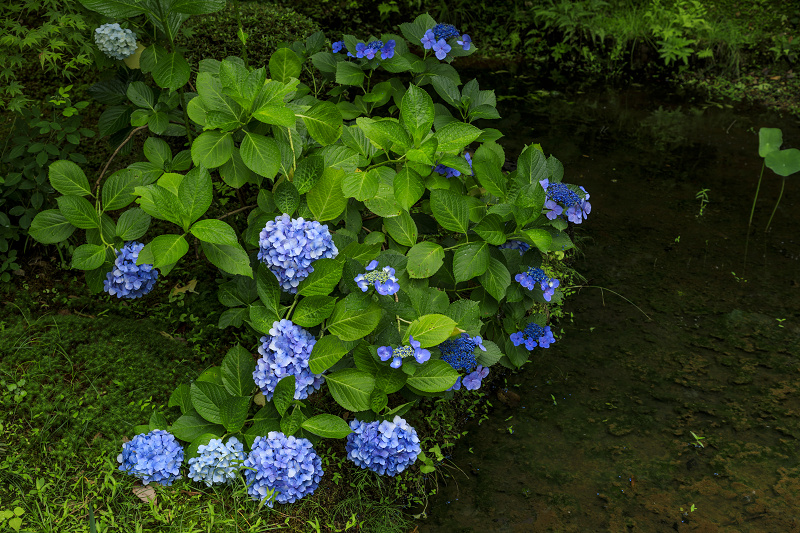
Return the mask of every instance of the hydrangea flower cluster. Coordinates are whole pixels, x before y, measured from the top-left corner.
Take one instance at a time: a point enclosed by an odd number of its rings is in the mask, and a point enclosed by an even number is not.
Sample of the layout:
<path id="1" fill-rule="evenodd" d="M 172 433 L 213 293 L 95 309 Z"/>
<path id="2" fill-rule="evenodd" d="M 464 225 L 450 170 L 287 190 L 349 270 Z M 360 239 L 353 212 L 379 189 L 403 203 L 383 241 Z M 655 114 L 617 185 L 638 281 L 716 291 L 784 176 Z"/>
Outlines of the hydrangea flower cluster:
<path id="1" fill-rule="evenodd" d="M 314 450 L 309 440 L 292 436 L 287 437 L 281 432 L 268 432 L 267 438 L 260 436 L 255 439 L 252 450 L 244 462 L 244 475 L 248 486 L 247 490 L 253 499 L 259 501 L 267 497 L 272 489 L 276 492 L 274 500 L 282 504 L 291 503 L 315 491 L 324 472 L 321 460 Z M 266 502 L 269 507 L 274 506 L 271 498 Z"/>
<path id="2" fill-rule="evenodd" d="M 383 267 L 382 270 L 376 271 L 378 264 L 378 260 L 373 260 L 367 265 L 366 269 L 367 273 L 358 275 L 353 279 L 362 291 L 366 293 L 371 283 L 373 284 L 377 292 L 382 295 L 394 295 L 400 288 L 398 280 L 395 276 L 395 269 L 389 266 Z"/>
<path id="3" fill-rule="evenodd" d="M 353 431 L 347 438 L 346 447 L 348 458 L 361 468 L 367 468 L 381 475 L 394 476 L 402 471 L 415 462 L 420 451 L 420 441 L 414 428 L 399 416 L 395 416 L 393 421 L 375 421 L 367 423 L 356 420 L 350 421 L 350 426 Z"/>
<path id="4" fill-rule="evenodd" d="M 437 24 L 431 29 L 427 30 L 421 40 L 421 42 L 426 50 L 432 49 L 439 60 L 444 60 L 452 48 L 446 41 L 453 38 L 458 38 L 457 44 L 461 46 L 464 51 L 470 50 L 472 39 L 466 34 L 462 35 L 452 24 Z"/>
<path id="5" fill-rule="evenodd" d="M 480 336 L 471 337 L 466 333 L 462 333 L 461 337 L 444 341 L 438 347 L 441 353 L 441 359 L 448 363 L 456 370 L 462 370 L 471 371 L 477 364 L 475 357 L 475 349 L 479 348 L 483 351 L 487 351 Z"/>
<path id="6" fill-rule="evenodd" d="M 510 339 L 515 346 L 525 345 L 526 349 L 532 350 L 538 345 L 543 348 L 548 348 L 555 340 L 554 336 L 551 330 L 550 326 L 543 327 L 535 323 L 529 323 L 523 330 L 510 335 Z"/>
<path id="7" fill-rule="evenodd" d="M 184 455 L 184 450 L 172 434 L 164 430 L 157 429 L 145 434 L 136 435 L 132 440 L 123 444 L 122 453 L 118 455 L 117 460 L 120 464 L 118 469 L 140 479 L 144 485 L 154 482 L 169 486 L 174 481 L 180 478 L 180 468 Z"/>
<path id="8" fill-rule="evenodd" d="M 385 44 L 380 40 L 375 40 L 366 44 L 362 42 L 357 43 L 356 48 L 356 53 L 355 57 L 360 58 L 365 58 L 369 60 L 373 59 L 376 54 L 380 53 L 380 58 L 383 60 L 392 58 L 394 56 L 396 41 L 390 38 Z M 342 49 L 344 43 L 340 41 L 342 44 L 333 52 L 335 53 Z M 349 57 L 353 57 L 352 53 L 348 52 L 347 54 Z M 335 47 L 338 43 L 334 43 Z"/>
<path id="9" fill-rule="evenodd" d="M 544 179 L 539 182 L 546 191 L 546 199 L 544 208 L 548 210 L 545 214 L 549 220 L 553 220 L 559 216 L 563 216 L 575 224 L 579 224 L 585 219 L 591 211 L 591 205 L 588 201 L 590 196 L 583 187 L 579 187 L 583 194 L 583 198 L 578 194 L 570 189 L 564 183 L 550 183 L 548 179 Z"/>
<path id="10" fill-rule="evenodd" d="M 242 443 L 235 437 L 231 437 L 225 445 L 221 439 L 211 439 L 207 445 L 199 445 L 198 450 L 199 455 L 188 460 L 189 470 L 188 477 L 195 481 L 203 481 L 209 487 L 215 484 L 228 483 L 235 478 L 246 456 L 244 452 Z"/>
<path id="11" fill-rule="evenodd" d="M 95 41 L 101 52 L 110 57 L 120 60 L 124 59 L 134 54 L 137 48 L 136 35 L 129 29 L 122 29 L 118 23 L 103 24 L 95 30 Z"/>
<path id="12" fill-rule="evenodd" d="M 257 351 L 262 357 L 258 359 L 253 375 L 254 380 L 268 401 L 272 398 L 276 386 L 283 377 L 294 375 L 296 384 L 294 399 L 305 399 L 310 394 L 319 389 L 323 381 L 322 376 L 312 372 L 309 367 L 309 359 L 316 340 L 310 333 L 288 320 L 284 319 L 273 323 L 268 335 L 261 338 L 261 345 Z"/>
<path id="13" fill-rule="evenodd" d="M 257 257 L 261 262 L 265 263 L 277 278 L 282 289 L 293 294 L 297 292 L 297 285 L 314 270 L 312 264 L 318 258 L 335 258 L 338 254 L 338 250 L 334 244 L 327 226 L 315 221 L 307 221 L 301 217 L 293 220 L 288 214 L 283 214 L 268 222 L 259 235 L 259 251 Z"/>
<path id="14" fill-rule="evenodd" d="M 462 382 L 465 389 L 470 390 L 476 390 L 480 388 L 482 379 L 484 379 L 489 373 L 489 369 L 485 367 L 479 365 L 475 371 L 469 374 L 464 377 Z"/>
<path id="15" fill-rule="evenodd" d="M 391 346 L 382 346 L 377 349 L 377 354 L 382 361 L 386 361 L 392 359 L 390 366 L 396 369 L 401 367 L 403 363 L 403 359 L 413 356 L 416 361 L 421 364 L 429 360 L 431 355 L 429 350 L 421 348 L 421 342 L 413 340 L 413 336 L 409 336 L 409 342 L 410 346 L 403 345 L 393 349 Z"/>
<path id="16" fill-rule="evenodd" d="M 520 273 L 515 276 L 515 280 L 529 290 L 533 290 L 537 284 L 543 292 L 544 299 L 549 302 L 554 294 L 556 289 L 560 284 L 559 280 L 547 276 L 541 268 L 530 267 L 526 273 Z"/>
<path id="17" fill-rule="evenodd" d="M 126 243 L 117 253 L 113 270 L 107 273 L 106 278 L 103 282 L 105 292 L 118 298 L 134 299 L 142 296 L 151 291 L 160 273 L 150 264 L 136 265 L 138 255 L 145 245 L 134 241 Z"/>
<path id="18" fill-rule="evenodd" d="M 342 41 L 337 41 L 332 43 L 332 51 L 334 54 L 340 52 L 344 47 L 344 42 Z"/>
<path id="19" fill-rule="evenodd" d="M 446 166 L 442 164 L 438 164 L 433 167 L 434 171 L 448 178 L 453 177 L 459 177 L 461 174 L 461 172 L 453 168 Z M 470 169 L 472 169 L 472 162 L 470 154 L 468 152 L 464 154 L 464 157 L 467 161 L 469 165 Z M 474 175 L 474 171 L 472 171 L 472 175 Z"/>
<path id="20" fill-rule="evenodd" d="M 498 248 L 503 249 L 517 249 L 520 255 L 522 255 L 530 249 L 530 245 L 524 241 L 516 240 L 510 240 L 498 246 Z"/>

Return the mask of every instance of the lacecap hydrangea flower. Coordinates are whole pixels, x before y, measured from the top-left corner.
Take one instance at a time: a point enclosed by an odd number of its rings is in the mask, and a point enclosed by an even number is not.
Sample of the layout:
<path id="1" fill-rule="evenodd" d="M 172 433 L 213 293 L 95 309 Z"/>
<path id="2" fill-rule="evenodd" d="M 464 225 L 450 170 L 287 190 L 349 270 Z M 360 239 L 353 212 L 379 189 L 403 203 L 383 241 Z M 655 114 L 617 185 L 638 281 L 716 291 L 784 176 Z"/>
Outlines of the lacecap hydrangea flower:
<path id="1" fill-rule="evenodd" d="M 543 327 L 535 323 L 529 323 L 522 331 L 516 332 L 510 335 L 510 339 L 515 346 L 524 345 L 529 350 L 533 350 L 537 345 L 543 348 L 548 348 L 555 340 L 554 336 L 551 330 L 550 326 Z"/>
<path id="2" fill-rule="evenodd" d="M 540 268 L 531 267 L 524 273 L 517 274 L 514 279 L 529 290 L 533 290 L 537 286 L 542 290 L 544 299 L 549 302 L 554 294 L 555 290 L 560 284 L 559 280 L 547 276 L 544 271 Z"/>
<path id="3" fill-rule="evenodd" d="M 140 251 L 144 248 L 144 244 L 134 241 L 126 243 L 117 253 L 113 269 L 107 273 L 106 278 L 103 282 L 104 291 L 119 298 L 135 299 L 148 293 L 153 287 L 158 277 L 159 272 L 150 264 L 136 265 Z"/>
<path id="4" fill-rule="evenodd" d="M 268 222 L 259 235 L 259 251 L 257 257 L 261 262 L 265 263 L 277 278 L 282 289 L 293 294 L 297 292 L 297 285 L 314 270 L 311 263 L 320 258 L 334 258 L 339 254 L 327 226 L 315 221 L 307 221 L 302 218 L 293 219 L 287 214 L 283 214 Z"/>
<path id="5" fill-rule="evenodd" d="M 530 249 L 530 245 L 524 241 L 516 240 L 510 240 L 498 246 L 499 249 L 517 249 L 520 255 L 522 255 Z"/>
<path id="6" fill-rule="evenodd" d="M 95 29 L 95 41 L 101 52 L 112 58 L 120 60 L 124 59 L 134 54 L 137 48 L 136 35 L 129 29 L 122 29 L 117 22 L 103 25 Z"/>
<path id="7" fill-rule="evenodd" d="M 272 399 L 273 392 L 279 381 L 286 376 L 294 375 L 296 385 L 294 399 L 305 399 L 310 394 L 319 389 L 323 381 L 322 376 L 312 372 L 309 367 L 309 358 L 316 341 L 314 337 L 304 329 L 294 324 L 289 320 L 284 319 L 273 323 L 268 335 L 261 338 L 261 345 L 257 351 L 262 357 L 258 359 L 253 375 L 254 381 L 268 400 Z"/>
<path id="8" fill-rule="evenodd" d="M 382 295 L 393 295 L 400 289 L 394 268 L 387 266 L 380 270 L 376 271 L 378 264 L 378 260 L 373 260 L 366 267 L 367 274 L 359 274 L 353 279 L 362 291 L 366 293 L 371 283 L 373 284 L 377 292 Z"/>
<path id="9" fill-rule="evenodd" d="M 136 435 L 132 440 L 123 444 L 122 453 L 118 455 L 117 460 L 120 464 L 119 469 L 141 480 L 144 485 L 153 482 L 168 486 L 174 481 L 180 478 L 180 468 L 184 455 L 184 450 L 172 434 L 164 430 L 157 429 L 145 434 Z"/>
<path id="10" fill-rule="evenodd" d="M 342 41 L 337 41 L 332 43 L 332 51 L 333 53 L 337 53 L 341 51 L 344 46 L 344 42 Z"/>
<path id="11" fill-rule="evenodd" d="M 476 390 L 480 388 L 482 379 L 483 379 L 487 376 L 489 372 L 488 368 L 482 366 L 478 366 L 476 370 L 470 373 L 463 378 L 462 383 L 465 389 L 470 390 Z"/>
<path id="12" fill-rule="evenodd" d="M 462 370 L 471 371 L 477 364 L 475 356 L 475 350 L 479 348 L 483 351 L 487 351 L 480 336 L 471 337 L 466 333 L 462 333 L 459 338 L 447 340 L 441 343 L 438 347 L 441 353 L 441 359 L 448 363 L 456 370 Z"/>
<path id="13" fill-rule="evenodd" d="M 438 164 L 433 167 L 433 171 L 445 176 L 446 178 L 455 177 L 459 177 L 461 174 L 461 172 L 453 168 L 446 166 L 442 164 Z M 470 169 L 472 169 L 472 162 L 470 154 L 468 152 L 463 155 L 469 165 Z M 474 170 L 471 174 L 474 175 Z"/>
<path id="14" fill-rule="evenodd" d="M 348 458 L 361 468 L 367 468 L 381 475 L 395 476 L 415 462 L 421 450 L 418 437 L 415 429 L 399 416 L 395 416 L 393 421 L 375 421 L 367 423 L 356 420 L 350 421 L 350 427 L 354 432 L 347 436 L 346 447 Z"/>
<path id="15" fill-rule="evenodd" d="M 291 436 L 287 437 L 281 432 L 268 432 L 267 437 L 260 436 L 255 439 L 252 450 L 243 463 L 248 494 L 255 500 L 260 501 L 267 497 L 272 489 L 276 492 L 274 500 L 282 504 L 291 503 L 315 491 L 323 474 L 322 463 L 308 439 Z M 266 502 L 269 507 L 274 506 L 271 498 Z"/>
<path id="16" fill-rule="evenodd" d="M 231 437 L 225 445 L 221 439 L 211 439 L 208 444 L 199 446 L 197 456 L 188 460 L 189 470 L 188 477 L 194 481 L 203 482 L 209 487 L 215 484 L 229 483 L 236 478 L 236 473 L 241 469 L 245 456 L 242 443 L 235 437 Z"/>
<path id="17" fill-rule="evenodd" d="M 401 367 L 403 363 L 403 359 L 413 356 L 416 361 L 421 364 L 430 359 L 431 353 L 426 349 L 421 348 L 421 342 L 413 340 L 413 336 L 409 336 L 409 346 L 405 345 L 394 348 L 390 346 L 382 346 L 377 349 L 377 354 L 382 361 L 386 361 L 392 359 L 390 366 L 396 369 Z"/>
<path id="18" fill-rule="evenodd" d="M 366 44 L 362 42 L 357 43 L 356 48 L 356 58 L 365 58 L 370 60 L 374 58 L 376 54 L 380 53 L 380 57 L 382 60 L 389 59 L 393 57 L 396 44 L 395 40 L 391 39 L 384 44 L 382 40 L 375 40 Z M 348 53 L 351 57 L 353 55 Z"/>
<path id="19" fill-rule="evenodd" d="M 583 194 L 583 197 L 562 183 L 550 183 L 548 179 L 544 179 L 539 182 L 546 191 L 546 200 L 544 205 L 546 217 L 551 221 L 560 216 L 576 224 L 580 224 L 585 219 L 591 211 L 591 205 L 588 201 L 590 196 L 583 187 L 579 187 Z"/>
<path id="20" fill-rule="evenodd" d="M 433 50 L 436 56 L 440 60 L 444 60 L 452 49 L 451 45 L 446 42 L 450 39 L 457 38 L 456 43 L 461 46 L 464 51 L 470 50 L 472 39 L 466 34 L 462 35 L 452 24 L 437 24 L 426 32 L 420 41 L 426 50 Z"/>

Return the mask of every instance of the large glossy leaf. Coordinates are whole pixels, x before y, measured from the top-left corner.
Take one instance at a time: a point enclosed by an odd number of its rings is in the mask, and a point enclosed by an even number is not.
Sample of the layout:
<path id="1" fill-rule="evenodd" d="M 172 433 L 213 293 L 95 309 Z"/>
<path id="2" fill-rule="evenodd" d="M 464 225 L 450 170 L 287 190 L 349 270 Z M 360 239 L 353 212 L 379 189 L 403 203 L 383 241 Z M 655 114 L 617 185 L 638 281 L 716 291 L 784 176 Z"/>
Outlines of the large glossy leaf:
<path id="1" fill-rule="evenodd" d="M 324 101 L 316 104 L 307 110 L 297 113 L 303 120 L 310 136 L 316 141 L 325 146 L 332 144 L 340 137 L 343 126 L 343 119 L 340 110 L 332 103 L 328 101 Z"/>
<path id="2" fill-rule="evenodd" d="M 341 184 L 345 173 L 342 170 L 334 168 L 326 168 L 323 173 L 320 179 L 312 189 L 306 194 L 307 204 L 313 214 L 315 219 L 321 222 L 334 219 L 342 213 L 347 205 L 347 200 L 342 192 Z"/>
<path id="3" fill-rule="evenodd" d="M 255 384 L 253 377 L 253 373 L 256 363 L 251 354 L 240 345 L 236 345 L 228 351 L 221 365 L 221 374 L 223 385 L 228 392 L 234 396 L 247 396 L 253 391 Z"/>
<path id="4" fill-rule="evenodd" d="M 408 343 L 410 336 L 413 336 L 414 340 L 420 343 L 423 348 L 435 346 L 446 340 L 452 335 L 456 325 L 455 321 L 447 316 L 440 314 L 429 314 L 420 317 L 412 322 L 407 329 L 404 335 L 404 343 Z"/>
<path id="5" fill-rule="evenodd" d="M 305 420 L 301 425 L 302 428 L 312 433 L 325 438 L 344 438 L 352 432 L 348 424 L 341 418 L 330 414 L 324 413 Z"/>
<path id="6" fill-rule="evenodd" d="M 357 369 L 350 368 L 333 373 L 325 375 L 326 382 L 331 393 L 335 400 L 344 408 L 354 412 L 368 410 L 370 407 L 370 395 L 374 387 L 375 380 L 372 375 Z"/>
<path id="7" fill-rule="evenodd" d="M 416 224 L 410 214 L 404 210 L 397 217 L 384 218 L 384 226 L 391 237 L 398 243 L 404 246 L 414 246 L 417 240 L 418 232 Z"/>
<path id="8" fill-rule="evenodd" d="M 55 209 L 41 211 L 36 214 L 29 229 L 29 235 L 39 242 L 45 244 L 52 244 L 64 241 L 72 235 L 76 228 L 70 223 L 59 210 Z"/>
<path id="9" fill-rule="evenodd" d="M 413 246 L 406 254 L 408 258 L 407 270 L 409 277 L 422 279 L 430 277 L 440 269 L 444 261 L 444 252 L 442 247 L 436 243 L 428 242 L 422 242 Z"/>
<path id="10" fill-rule="evenodd" d="M 423 137 L 429 133 L 433 124 L 435 114 L 433 101 L 429 94 L 423 89 L 411 84 L 402 99 L 400 109 L 400 117 L 403 124 L 411 134 L 415 144 L 419 144 Z"/>
<path id="11" fill-rule="evenodd" d="M 307 278 L 302 281 L 298 287 L 298 294 L 303 296 L 328 295 L 336 286 L 342 277 L 343 263 L 341 260 L 326 258 L 317 259 L 313 264 L 314 271 Z M 273 277 L 275 276 L 270 272 Z"/>
<path id="12" fill-rule="evenodd" d="M 100 228 L 100 220 L 98 212 L 92 204 L 84 198 L 79 196 L 62 196 L 57 198 L 57 202 L 61 213 L 73 226 L 83 229 L 87 229 Z"/>
<path id="13" fill-rule="evenodd" d="M 444 391 L 453 386 L 459 375 L 457 371 L 450 365 L 444 361 L 440 360 L 430 360 L 419 367 L 414 374 L 408 377 L 407 384 L 414 388 L 424 392 L 428 392 L 432 393 Z"/>
<path id="14" fill-rule="evenodd" d="M 87 178 L 84 172 L 78 165 L 71 161 L 65 160 L 59 160 L 52 163 L 49 167 L 48 175 L 51 186 L 57 191 L 63 195 L 85 196 L 91 194 L 90 186 Z"/>
<path id="15" fill-rule="evenodd" d="M 274 178 L 280 168 L 281 154 L 277 144 L 273 138 L 248 132 L 246 132 L 239 148 L 242 159 L 247 167 L 258 174 L 268 179 Z"/>
<path id="16" fill-rule="evenodd" d="M 467 233 L 469 225 L 469 205 L 464 197 L 448 190 L 438 189 L 431 192 L 431 208 L 436 221 L 443 227 L 448 230 L 465 234 Z"/>
<path id="17" fill-rule="evenodd" d="M 302 69 L 302 59 L 294 52 L 288 48 L 280 48 L 271 55 L 269 62 L 269 70 L 272 79 L 281 82 L 287 82 L 291 78 L 298 78 Z"/>
<path id="18" fill-rule="evenodd" d="M 381 318 L 381 307 L 369 298 L 359 293 L 351 293 L 337 303 L 331 316 L 327 323 L 328 330 L 344 341 L 354 341 L 364 337 L 374 330 Z"/>
<path id="19" fill-rule="evenodd" d="M 487 270 L 489 262 L 489 244 L 486 242 L 472 243 L 461 246 L 455 250 L 453 261 L 453 273 L 456 283 L 466 281 L 482 274 Z"/>
<path id="20" fill-rule="evenodd" d="M 232 245 L 218 244 L 207 242 L 202 242 L 202 248 L 208 259 L 216 266 L 222 270 L 230 274 L 252 277 L 252 269 L 250 265 L 250 258 L 240 244 Z"/>
<path id="21" fill-rule="evenodd" d="M 160 87 L 176 91 L 183 86 L 189 81 L 191 70 L 188 63 L 181 53 L 177 52 L 170 52 L 160 61 L 156 65 L 152 72 L 153 78 Z"/>
<path id="22" fill-rule="evenodd" d="M 309 367 L 312 372 L 316 374 L 320 374 L 338 362 L 343 356 L 349 352 L 347 344 L 334 335 L 326 335 L 317 340 L 313 347 L 309 361 Z"/>
<path id="23" fill-rule="evenodd" d="M 201 165 L 208 169 L 216 168 L 222 165 L 230 159 L 234 146 L 233 139 L 230 133 L 225 133 L 217 131 L 206 131 L 202 133 L 193 141 L 191 149 L 192 159 L 195 165 Z"/>
<path id="24" fill-rule="evenodd" d="M 330 296 L 312 296 L 303 298 L 298 304 L 293 313 L 291 320 L 296 324 L 303 327 L 312 327 L 318 325 L 324 320 L 330 316 L 333 311 L 336 299 Z"/>
<path id="25" fill-rule="evenodd" d="M 215 424 L 222 424 L 221 406 L 232 396 L 226 392 L 223 386 L 214 383 L 198 380 L 191 384 L 190 393 L 193 407 L 206 420 Z"/>

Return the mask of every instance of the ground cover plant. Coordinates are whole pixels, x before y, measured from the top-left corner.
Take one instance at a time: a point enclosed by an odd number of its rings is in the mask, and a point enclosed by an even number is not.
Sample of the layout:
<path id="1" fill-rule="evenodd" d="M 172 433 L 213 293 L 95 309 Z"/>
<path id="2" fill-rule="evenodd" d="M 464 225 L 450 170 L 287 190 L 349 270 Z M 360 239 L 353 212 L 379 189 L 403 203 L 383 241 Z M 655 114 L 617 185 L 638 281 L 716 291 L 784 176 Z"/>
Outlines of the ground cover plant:
<path id="1" fill-rule="evenodd" d="M 136 492 L 145 500 L 176 497 L 170 486 L 197 496 L 205 485 L 232 484 L 224 502 L 252 499 L 249 529 L 278 519 L 262 507 L 301 502 L 318 492 L 339 452 L 378 484 L 390 487 L 398 500 L 413 493 L 409 487 L 373 479 L 398 477 L 409 468 L 432 473 L 441 452 L 440 442 L 425 450 L 414 419 L 432 417 L 442 402 L 456 402 L 479 387 L 494 366 L 521 368 L 535 349 L 547 349 L 556 339 L 548 323 L 552 307 L 563 299 L 560 261 L 573 244 L 567 232 L 592 212 L 586 190 L 563 182 L 563 165 L 536 145 L 526 146 L 509 173 L 499 130 L 474 126 L 476 119 L 499 119 L 494 92 L 462 80 L 450 62 L 477 50 L 470 36 L 425 14 L 400 26 L 400 33 L 365 37 L 344 35 L 330 45 L 321 31 L 277 50 L 268 59 L 248 55 L 248 34 L 239 26 L 242 58 L 200 59 L 194 72 L 176 40 L 182 24 L 192 15 L 215 13 L 225 5 L 218 0 L 135 3 L 84 0 L 84 5 L 109 19 L 94 32 L 101 51 L 134 69 L 95 85 L 90 92 L 108 106 L 99 119 L 99 131 L 117 146 L 102 169 L 85 168 L 72 158 L 49 163 L 47 181 L 56 192 L 55 207 L 35 214 L 28 234 L 38 242 L 65 248 L 72 268 L 84 271 L 89 289 L 123 300 L 145 299 L 194 248 L 221 280 L 217 297 L 227 309 L 219 316 L 218 327 L 240 329 L 239 342 L 193 379 L 176 379 L 166 405 L 157 406 L 105 465 L 107 488 L 117 486 L 108 464 L 140 481 Z M 107 169 L 136 135 L 144 136 L 143 159 L 110 174 Z M 153 504 L 151 521 L 172 527 L 198 517 L 178 516 Z M 224 213 L 233 196 L 243 205 Z"/>

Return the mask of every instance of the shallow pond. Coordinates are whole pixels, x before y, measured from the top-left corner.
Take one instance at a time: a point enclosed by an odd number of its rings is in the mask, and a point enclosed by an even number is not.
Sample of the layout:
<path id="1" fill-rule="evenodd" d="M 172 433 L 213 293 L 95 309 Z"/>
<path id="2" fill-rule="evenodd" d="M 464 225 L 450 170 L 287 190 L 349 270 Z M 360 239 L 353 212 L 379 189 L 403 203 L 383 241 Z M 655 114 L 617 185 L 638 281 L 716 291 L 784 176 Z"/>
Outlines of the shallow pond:
<path id="1" fill-rule="evenodd" d="M 789 181 L 769 233 L 763 233 L 781 182 L 767 169 L 756 211 L 745 270 L 743 255 L 751 204 L 762 161 L 757 152 L 759 127 L 782 127 L 786 146 L 800 146 L 798 121 L 755 109 L 734 110 L 633 89 L 618 92 L 509 100 L 499 130 L 519 132 L 505 142 L 507 153 L 516 155 L 524 142 L 537 142 L 565 163 L 565 181 L 583 185 L 591 193 L 592 213 L 577 233 L 580 251 L 573 266 L 596 288 L 581 288 L 568 300 L 561 339 L 548 350 L 535 349 L 531 363 L 486 392 L 495 409 L 488 421 L 470 423 L 468 436 L 461 440 L 418 528 L 420 533 L 448 532 L 783 532 L 800 531 L 800 246 L 800 180 Z M 709 202 L 700 214 L 701 201 L 695 195 L 706 188 Z"/>

